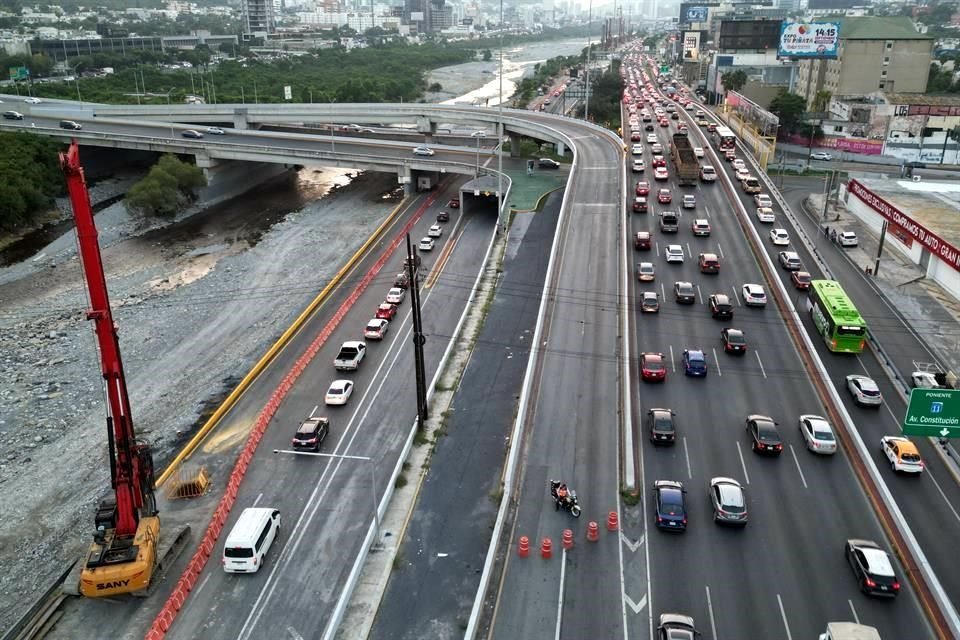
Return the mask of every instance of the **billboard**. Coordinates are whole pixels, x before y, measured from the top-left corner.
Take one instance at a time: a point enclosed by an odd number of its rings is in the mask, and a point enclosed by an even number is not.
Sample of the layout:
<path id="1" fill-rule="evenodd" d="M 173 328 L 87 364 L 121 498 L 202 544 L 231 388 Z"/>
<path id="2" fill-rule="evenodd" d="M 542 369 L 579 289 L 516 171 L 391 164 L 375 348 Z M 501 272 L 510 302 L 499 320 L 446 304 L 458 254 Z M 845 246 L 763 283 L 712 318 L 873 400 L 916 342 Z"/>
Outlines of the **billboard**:
<path id="1" fill-rule="evenodd" d="M 694 3 L 694 4 L 683 3 L 681 5 L 679 22 L 687 24 L 698 23 L 704 23 L 708 21 L 708 6 Z"/>
<path id="2" fill-rule="evenodd" d="M 684 32 L 683 37 L 683 61 L 695 61 L 699 59 L 700 39 L 700 31 L 693 31 L 691 32 Z"/>
<path id="3" fill-rule="evenodd" d="M 719 35 L 717 44 L 720 51 L 740 50 L 759 51 L 776 48 L 779 42 L 781 27 L 780 21 L 774 20 L 725 20 L 721 22 Z"/>
<path id="4" fill-rule="evenodd" d="M 778 54 L 780 58 L 834 59 L 838 57 L 840 30 L 839 22 L 813 22 L 809 23 L 795 22 L 783 22 L 781 27 Z"/>

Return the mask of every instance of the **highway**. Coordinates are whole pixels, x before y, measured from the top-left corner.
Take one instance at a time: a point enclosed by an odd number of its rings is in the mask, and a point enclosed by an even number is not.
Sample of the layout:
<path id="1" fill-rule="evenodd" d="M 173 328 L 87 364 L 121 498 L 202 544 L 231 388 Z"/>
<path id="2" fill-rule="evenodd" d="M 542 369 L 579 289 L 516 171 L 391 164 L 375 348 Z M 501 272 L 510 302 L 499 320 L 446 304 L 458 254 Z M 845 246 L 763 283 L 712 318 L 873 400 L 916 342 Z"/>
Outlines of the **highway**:
<path id="1" fill-rule="evenodd" d="M 608 511 L 617 511 L 619 498 L 620 396 L 621 313 L 619 260 L 622 238 L 623 149 L 612 140 L 572 121 L 566 129 L 578 139 L 576 164 L 565 195 L 567 210 L 558 232 L 556 256 L 552 264 L 554 286 L 547 291 L 545 321 L 522 443 L 522 470 L 509 553 L 499 589 L 491 636 L 498 638 L 577 638 L 613 638 L 623 636 L 624 605 L 621 597 L 619 540 L 611 535 L 588 547 L 582 536 L 586 520 L 605 521 Z M 559 477 L 577 491 L 585 512 L 579 520 L 555 509 L 548 492 L 548 480 Z M 560 561 L 562 530 L 574 528 L 579 546 L 566 565 Z M 556 549 L 550 562 L 539 558 L 538 540 L 550 536 Z M 528 536 L 533 545 L 530 558 L 517 558 L 515 551 L 519 536 Z"/>
<path id="2" fill-rule="evenodd" d="M 798 416 L 803 413 L 826 414 L 774 304 L 761 309 L 742 307 L 740 288 L 745 282 L 760 283 L 770 292 L 734 211 L 735 200 L 756 209 L 741 192 L 729 192 L 722 181 L 680 189 L 670 175 L 675 209 L 681 193 L 697 195 L 696 217 L 708 217 L 713 230 L 710 238 L 694 238 L 688 227 L 693 215 L 684 211 L 678 236 L 666 236 L 657 230 L 655 215 L 633 214 L 632 231 L 651 230 L 655 244 L 649 256 L 637 252 L 635 260 L 652 258 L 657 268 L 656 285 L 663 299 L 661 313 L 637 318 L 633 351 L 664 352 L 670 367 L 665 384 L 640 383 L 636 424 L 650 407 L 668 407 L 677 411 L 678 441 L 673 448 L 655 448 L 643 437 L 639 441 L 643 459 L 644 506 L 649 524 L 654 516 L 649 488 L 658 479 L 681 480 L 686 486 L 690 528 L 682 535 L 663 534 L 651 525 L 628 536 L 649 541 L 651 593 L 648 602 L 653 619 L 665 611 L 693 614 L 706 638 L 817 637 L 829 620 L 854 620 L 876 626 L 884 638 L 932 637 L 922 611 L 900 567 L 904 589 L 896 603 L 863 597 L 842 554 L 844 541 L 853 536 L 885 542 L 885 536 L 844 454 L 821 458 L 807 451 L 798 430 Z M 746 488 L 751 522 L 741 531 L 714 525 L 706 488 L 714 475 L 737 478 Z M 767 414 L 776 420 L 786 448 L 780 458 L 762 458 L 753 453 L 743 425 L 747 414 Z M 684 378 L 679 358 L 686 348 L 705 349 L 710 369 L 707 379 Z M 749 345 L 745 357 L 723 354 L 719 334 L 724 325 L 743 329 Z M 713 320 L 704 304 L 712 292 L 725 292 L 737 303 L 732 321 Z M 719 171 L 729 171 L 729 165 L 718 158 L 688 113 L 682 112 L 695 144 L 707 150 L 703 164 L 711 164 Z M 674 280 L 694 282 L 698 292 L 697 305 L 680 307 L 670 294 Z M 701 275 L 695 261 L 702 250 L 719 254 L 722 264 L 719 275 Z M 666 264 L 661 254 L 665 243 L 682 242 L 686 255 L 684 265 Z M 668 128 L 656 128 L 662 144 L 675 129 L 676 120 Z M 634 283 L 630 308 L 636 309 L 636 295 L 650 286 Z M 836 357 L 820 353 L 831 370 L 837 367 Z M 652 212 L 667 208 L 653 203 Z"/>

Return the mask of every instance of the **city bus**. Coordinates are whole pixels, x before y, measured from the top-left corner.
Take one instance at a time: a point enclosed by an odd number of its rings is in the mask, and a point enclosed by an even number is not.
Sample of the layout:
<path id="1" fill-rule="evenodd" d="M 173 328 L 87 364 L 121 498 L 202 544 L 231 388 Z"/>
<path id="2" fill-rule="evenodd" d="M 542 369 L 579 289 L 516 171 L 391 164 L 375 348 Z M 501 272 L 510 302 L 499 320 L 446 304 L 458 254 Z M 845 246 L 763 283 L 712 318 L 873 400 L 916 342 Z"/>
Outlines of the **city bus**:
<path id="1" fill-rule="evenodd" d="M 828 349 L 833 352 L 842 353 L 860 353 L 864 350 L 867 327 L 865 322 L 838 282 L 830 280 L 812 280 L 808 292 L 812 318 L 818 332 L 823 338 Z"/>
<path id="2" fill-rule="evenodd" d="M 732 131 L 726 126 L 718 125 L 713 135 L 714 143 L 718 151 L 722 152 L 730 149 L 734 149 L 736 144 L 736 137 Z"/>

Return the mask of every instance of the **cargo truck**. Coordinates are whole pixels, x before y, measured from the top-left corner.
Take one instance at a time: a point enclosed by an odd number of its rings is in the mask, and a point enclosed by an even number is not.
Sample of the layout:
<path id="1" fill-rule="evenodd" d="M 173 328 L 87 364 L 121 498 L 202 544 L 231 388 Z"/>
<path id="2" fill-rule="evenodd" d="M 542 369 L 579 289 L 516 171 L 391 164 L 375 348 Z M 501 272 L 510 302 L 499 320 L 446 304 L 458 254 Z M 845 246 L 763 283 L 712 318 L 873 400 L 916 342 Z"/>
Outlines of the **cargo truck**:
<path id="1" fill-rule="evenodd" d="M 687 135 L 678 133 L 673 136 L 673 143 L 671 146 L 671 153 L 675 165 L 679 184 L 682 186 L 690 186 L 696 184 L 700 175 L 699 164 L 690 141 Z"/>

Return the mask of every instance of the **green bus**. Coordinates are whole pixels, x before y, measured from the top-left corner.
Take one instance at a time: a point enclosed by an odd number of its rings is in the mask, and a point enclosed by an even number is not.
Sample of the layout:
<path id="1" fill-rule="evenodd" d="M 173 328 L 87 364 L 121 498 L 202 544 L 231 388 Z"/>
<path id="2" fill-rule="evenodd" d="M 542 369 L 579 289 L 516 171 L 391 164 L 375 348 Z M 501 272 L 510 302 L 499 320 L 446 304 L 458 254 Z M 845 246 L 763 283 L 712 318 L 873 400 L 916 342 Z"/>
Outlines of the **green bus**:
<path id="1" fill-rule="evenodd" d="M 830 280 L 812 280 L 808 291 L 812 318 L 817 330 L 823 338 L 828 349 L 833 352 L 848 353 L 860 353 L 864 350 L 867 328 L 866 323 L 838 282 Z"/>

